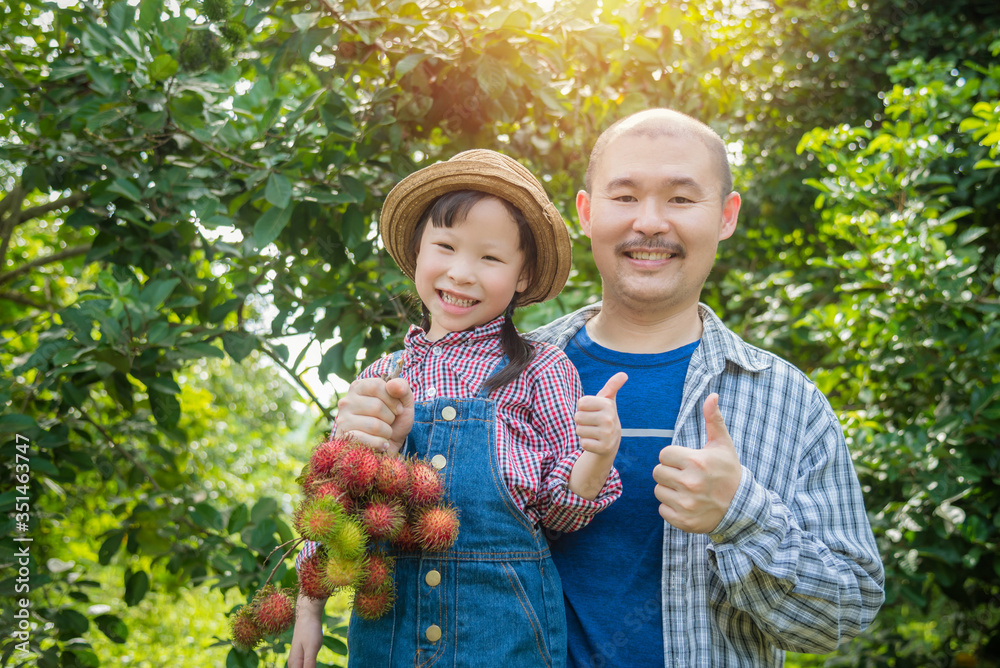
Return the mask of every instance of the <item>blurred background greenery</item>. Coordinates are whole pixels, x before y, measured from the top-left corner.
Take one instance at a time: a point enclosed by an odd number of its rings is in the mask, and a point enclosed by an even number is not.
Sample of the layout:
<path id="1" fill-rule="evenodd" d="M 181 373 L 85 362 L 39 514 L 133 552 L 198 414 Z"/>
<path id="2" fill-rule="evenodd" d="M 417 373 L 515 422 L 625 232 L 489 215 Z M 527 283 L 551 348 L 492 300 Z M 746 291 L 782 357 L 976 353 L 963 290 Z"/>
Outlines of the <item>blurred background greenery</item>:
<path id="1" fill-rule="evenodd" d="M 338 392 L 363 366 L 396 345 L 415 313 L 406 283 L 374 236 L 378 210 L 387 190 L 406 173 L 470 147 L 487 147 L 511 154 L 541 176 L 575 236 L 575 269 L 562 296 L 518 315 L 525 330 L 597 298 L 600 284 L 572 205 L 593 139 L 615 119 L 649 106 L 670 106 L 709 122 L 728 141 L 745 205 L 736 236 L 724 244 L 703 298 L 742 336 L 797 363 L 827 394 L 843 421 L 887 570 L 887 603 L 872 628 L 831 656 L 789 655 L 788 666 L 997 666 L 1000 653 L 1000 488 L 1000 225 L 1000 11 L 993 0 L 815 0 L 483 2 L 328 0 L 15 0 L 0 7 L 0 444 L 0 508 L 5 536 L 18 535 L 17 496 L 31 498 L 31 655 L 18 651 L 13 636 L 0 638 L 0 665 L 283 666 L 288 635 L 252 654 L 230 651 L 225 618 L 278 566 L 276 577 L 289 584 L 294 576 L 271 550 L 289 538 L 297 471 L 330 426 Z M 344 665 L 346 600 L 328 603 L 326 665 Z M 0 593 L 14 601 L 16 542 L 0 543 Z M 19 486 L 16 454 L 30 456 L 30 482 Z M 3 629 L 15 629 L 14 605 L 3 604 Z"/>

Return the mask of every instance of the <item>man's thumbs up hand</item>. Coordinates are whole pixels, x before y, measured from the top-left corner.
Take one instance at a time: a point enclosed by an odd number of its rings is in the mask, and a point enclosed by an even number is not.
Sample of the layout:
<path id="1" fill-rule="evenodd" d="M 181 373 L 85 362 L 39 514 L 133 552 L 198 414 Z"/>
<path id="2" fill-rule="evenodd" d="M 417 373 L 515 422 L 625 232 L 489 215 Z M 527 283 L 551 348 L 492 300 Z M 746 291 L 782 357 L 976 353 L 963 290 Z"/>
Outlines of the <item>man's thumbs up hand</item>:
<path id="1" fill-rule="evenodd" d="M 660 464 L 653 469 L 653 477 L 657 484 L 654 493 L 660 503 L 659 513 L 669 524 L 690 533 L 711 533 L 725 515 L 739 486 L 742 475 L 742 466 L 718 405 L 719 395 L 712 393 L 702 405 L 706 428 L 706 443 L 702 449 L 696 450 L 674 445 L 663 448 L 660 453 Z"/>
<path id="2" fill-rule="evenodd" d="M 629 378 L 624 372 L 619 372 L 610 378 L 596 396 L 584 396 L 579 399 L 574 419 L 583 450 L 599 455 L 615 455 L 620 444 L 621 428 L 617 411 L 616 394 Z"/>

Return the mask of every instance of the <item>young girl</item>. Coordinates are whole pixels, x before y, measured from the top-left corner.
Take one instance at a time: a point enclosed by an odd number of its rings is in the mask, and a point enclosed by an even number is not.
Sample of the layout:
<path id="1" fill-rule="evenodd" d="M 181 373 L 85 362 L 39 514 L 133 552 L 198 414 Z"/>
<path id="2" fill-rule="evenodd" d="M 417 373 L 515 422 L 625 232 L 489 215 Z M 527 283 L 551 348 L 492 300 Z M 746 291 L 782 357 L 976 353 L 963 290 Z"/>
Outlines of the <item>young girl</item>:
<path id="1" fill-rule="evenodd" d="M 379 222 L 384 245 L 413 282 L 423 305 L 424 321 L 406 334 L 401 375 L 415 398 L 413 425 L 402 452 L 428 459 L 441 473 L 448 501 L 459 509 L 461 526 L 456 544 L 446 552 L 396 552 L 396 605 L 376 621 L 352 616 L 348 634 L 349 666 L 564 666 L 566 642 L 562 589 L 541 527 L 563 532 L 577 530 L 620 495 L 620 482 L 612 465 L 621 436 L 613 401 L 574 419 L 581 390 L 578 374 L 560 349 L 523 340 L 511 322 L 514 308 L 557 296 L 567 278 L 572 254 L 565 224 L 536 179 L 515 160 L 493 151 L 473 150 L 418 171 L 400 182 L 388 195 Z M 289 665 L 296 668 L 313 666 L 322 640 L 322 602 L 300 597 Z M 377 378 L 391 370 L 396 358 L 387 356 L 364 371 L 361 378 Z M 587 434 L 582 449 L 576 428 Z"/>

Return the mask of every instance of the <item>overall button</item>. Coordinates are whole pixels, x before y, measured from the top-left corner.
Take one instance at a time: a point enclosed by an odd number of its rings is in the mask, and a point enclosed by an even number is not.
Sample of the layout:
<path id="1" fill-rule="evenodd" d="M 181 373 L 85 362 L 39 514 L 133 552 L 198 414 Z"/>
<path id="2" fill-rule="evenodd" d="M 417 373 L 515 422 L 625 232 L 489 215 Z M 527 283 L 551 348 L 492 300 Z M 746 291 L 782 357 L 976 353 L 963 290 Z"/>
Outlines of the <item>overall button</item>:
<path id="1" fill-rule="evenodd" d="M 441 628 L 437 625 L 432 625 L 427 628 L 425 634 L 427 639 L 431 642 L 437 642 L 441 637 L 442 633 Z"/>
<path id="2" fill-rule="evenodd" d="M 452 406 L 445 406 L 441 412 L 441 416 L 444 420 L 449 421 L 454 420 L 457 415 L 456 409 Z"/>
<path id="3" fill-rule="evenodd" d="M 427 585 L 431 587 L 435 587 L 439 585 L 441 581 L 441 576 L 438 570 L 430 570 L 425 577 L 425 581 Z"/>
<path id="4" fill-rule="evenodd" d="M 437 454 L 432 457 L 430 461 L 431 464 L 435 469 L 440 470 L 444 468 L 447 462 L 446 457 L 440 454 Z"/>

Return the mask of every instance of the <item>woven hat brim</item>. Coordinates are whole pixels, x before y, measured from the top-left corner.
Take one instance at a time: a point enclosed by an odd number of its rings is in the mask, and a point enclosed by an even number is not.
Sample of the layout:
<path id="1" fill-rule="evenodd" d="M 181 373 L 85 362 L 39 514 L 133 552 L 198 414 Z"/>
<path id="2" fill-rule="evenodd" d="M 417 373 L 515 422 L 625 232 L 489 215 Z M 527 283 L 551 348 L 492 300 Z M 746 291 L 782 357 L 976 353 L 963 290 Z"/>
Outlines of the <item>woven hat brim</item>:
<path id="1" fill-rule="evenodd" d="M 380 217 L 380 231 L 385 247 L 405 274 L 413 280 L 417 257 L 410 247 L 410 240 L 423 213 L 434 200 L 444 194 L 458 190 L 482 191 L 509 201 L 523 212 L 536 241 L 537 253 L 532 282 L 519 298 L 517 305 L 522 306 L 545 301 L 558 295 L 566 283 L 571 265 L 571 244 L 565 222 L 539 186 L 533 186 L 529 180 L 512 178 L 511 168 L 466 160 L 454 160 L 434 164 L 406 177 L 395 186 L 386 198 Z M 533 179 L 524 167 L 511 160 Z"/>

